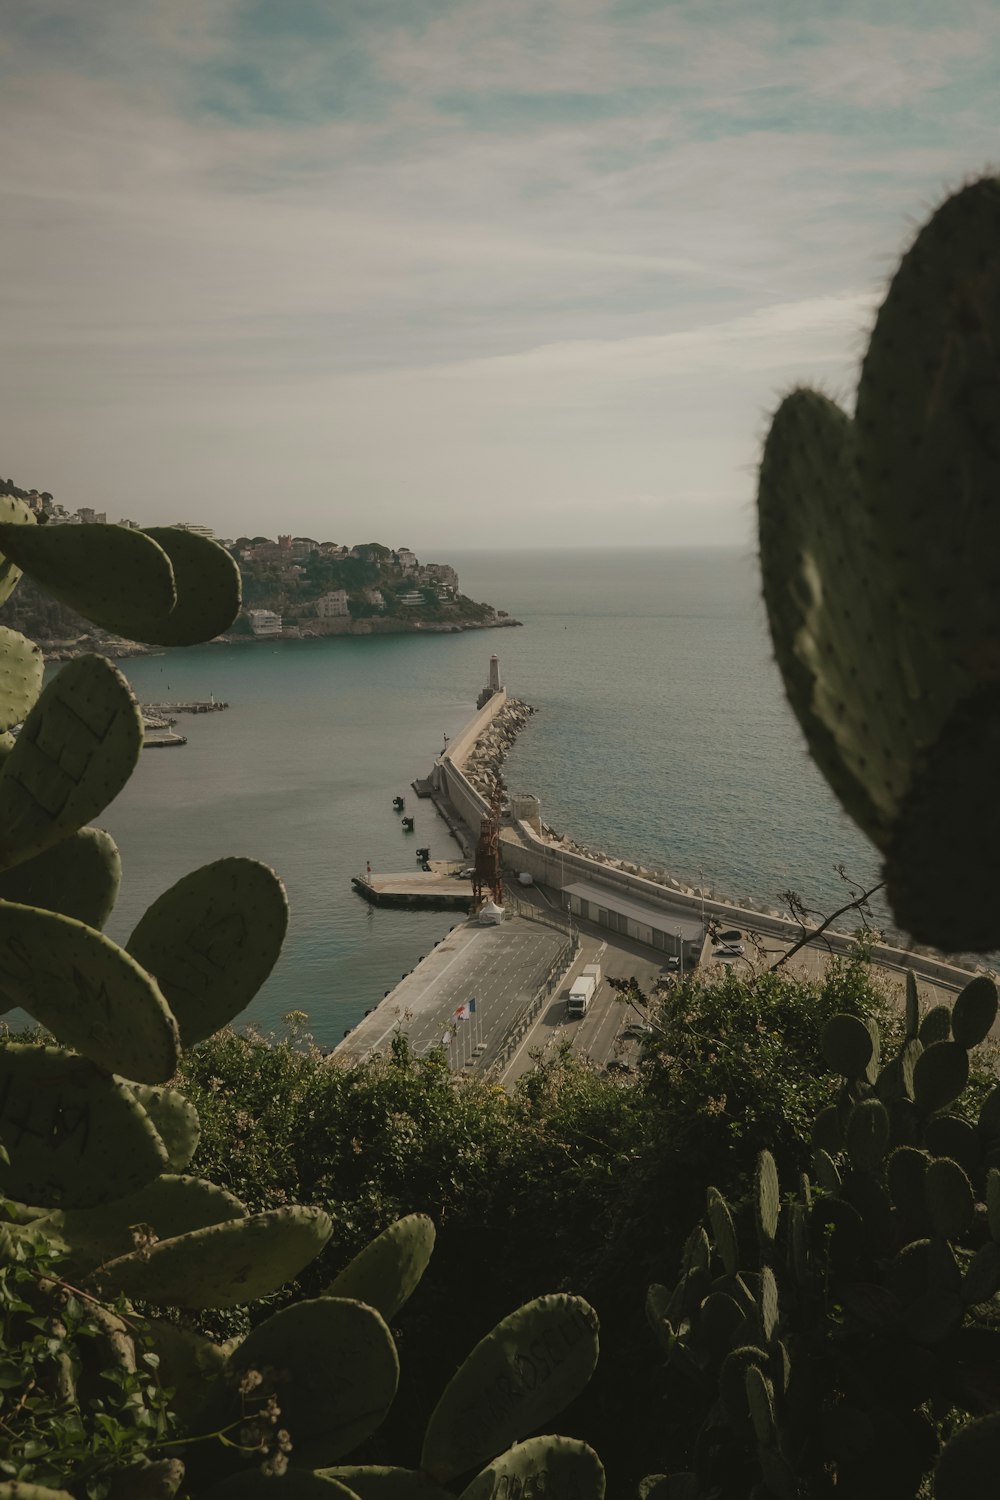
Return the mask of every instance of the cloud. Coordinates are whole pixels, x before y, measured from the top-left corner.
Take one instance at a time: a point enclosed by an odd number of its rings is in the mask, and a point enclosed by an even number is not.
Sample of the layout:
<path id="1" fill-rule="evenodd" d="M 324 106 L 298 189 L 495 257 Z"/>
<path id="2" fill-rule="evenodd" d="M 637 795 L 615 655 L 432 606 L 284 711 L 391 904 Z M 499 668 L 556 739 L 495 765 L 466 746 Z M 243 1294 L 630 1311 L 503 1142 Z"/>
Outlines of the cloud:
<path id="1" fill-rule="evenodd" d="M 291 478 L 302 531 L 318 503 L 387 519 L 418 501 L 428 533 L 459 540 L 474 529 L 470 495 L 553 537 L 574 508 L 600 540 L 623 531 L 642 541 L 656 496 L 683 508 L 685 535 L 740 533 L 762 411 L 782 384 L 816 374 L 847 393 L 872 298 L 915 216 L 991 148 L 1000 16 L 977 8 L 887 8 L 879 21 L 845 4 L 834 13 L 577 0 L 501 0 L 357 7 L 293 0 L 278 8 L 242 0 L 40 0 L 16 14 L 0 57 L 4 233 L 0 317 L 7 345 L 0 381 L 10 435 L 2 470 L 80 502 L 160 520 L 192 484 L 220 528 L 271 530 L 276 495 Z"/>

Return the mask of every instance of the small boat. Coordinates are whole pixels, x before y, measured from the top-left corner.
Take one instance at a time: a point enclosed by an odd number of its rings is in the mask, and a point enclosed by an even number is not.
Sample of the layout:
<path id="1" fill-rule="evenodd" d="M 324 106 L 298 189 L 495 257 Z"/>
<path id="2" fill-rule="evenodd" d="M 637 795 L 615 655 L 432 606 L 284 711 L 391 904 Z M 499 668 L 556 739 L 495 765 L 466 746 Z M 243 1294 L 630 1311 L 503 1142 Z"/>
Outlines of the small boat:
<path id="1" fill-rule="evenodd" d="M 414 828 L 414 820 L 412 816 L 406 816 L 401 819 L 401 825 L 404 831 L 408 832 L 412 832 Z"/>
<path id="2" fill-rule="evenodd" d="M 398 795 L 393 798 L 393 807 L 397 812 L 401 812 L 405 807 L 405 797 Z"/>
<path id="3" fill-rule="evenodd" d="M 429 861 L 429 848 L 425 847 L 420 847 L 415 850 L 416 859 L 420 861 Z"/>

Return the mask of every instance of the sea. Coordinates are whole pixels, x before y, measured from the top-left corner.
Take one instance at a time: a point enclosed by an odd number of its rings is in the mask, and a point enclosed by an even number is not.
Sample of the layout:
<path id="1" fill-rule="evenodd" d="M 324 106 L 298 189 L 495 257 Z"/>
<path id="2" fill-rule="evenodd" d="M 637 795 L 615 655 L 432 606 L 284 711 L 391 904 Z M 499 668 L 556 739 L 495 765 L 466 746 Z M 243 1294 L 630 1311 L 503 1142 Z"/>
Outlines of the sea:
<path id="1" fill-rule="evenodd" d="M 592 848 L 669 871 L 683 883 L 780 907 L 791 889 L 810 907 L 827 911 L 847 900 L 841 866 L 855 883 L 877 881 L 878 853 L 844 815 L 808 757 L 772 659 L 754 557 L 738 550 L 569 550 L 448 553 L 465 593 L 511 613 L 520 627 L 448 634 L 262 641 L 174 650 L 119 662 L 141 701 L 219 699 L 227 711 L 179 718 L 185 747 L 144 752 L 130 783 L 98 821 L 112 832 L 121 848 L 125 878 L 108 934 L 123 942 L 148 904 L 185 872 L 229 854 L 244 855 L 273 865 L 287 886 L 291 914 L 288 938 L 273 974 L 240 1018 L 269 1034 L 283 1035 L 289 1011 L 304 1011 L 317 1043 L 330 1047 L 449 930 L 456 915 L 372 909 L 351 887 L 352 874 L 413 868 L 415 846 L 428 845 L 433 858 L 458 858 L 458 848 L 428 802 L 417 800 L 410 785 L 472 715 L 494 651 L 506 689 L 537 709 L 506 761 L 509 788 L 538 794 L 545 822 Z M 391 802 L 403 794 L 417 827 L 406 837 Z"/>

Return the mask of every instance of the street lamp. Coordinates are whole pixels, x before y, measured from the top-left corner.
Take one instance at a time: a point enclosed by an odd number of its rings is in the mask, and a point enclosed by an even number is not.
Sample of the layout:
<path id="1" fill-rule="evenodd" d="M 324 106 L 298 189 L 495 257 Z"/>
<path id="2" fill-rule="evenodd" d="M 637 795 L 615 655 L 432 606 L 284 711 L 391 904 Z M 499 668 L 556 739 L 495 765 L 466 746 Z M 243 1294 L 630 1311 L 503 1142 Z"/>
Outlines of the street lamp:
<path id="1" fill-rule="evenodd" d="M 679 931 L 676 935 L 678 943 L 678 951 L 680 963 L 679 976 L 682 983 L 684 976 L 684 965 L 683 942 L 682 936 Z"/>
<path id="2" fill-rule="evenodd" d="M 704 877 L 703 870 L 699 869 L 699 887 L 701 899 L 701 917 L 703 930 L 705 927 L 705 906 Z"/>

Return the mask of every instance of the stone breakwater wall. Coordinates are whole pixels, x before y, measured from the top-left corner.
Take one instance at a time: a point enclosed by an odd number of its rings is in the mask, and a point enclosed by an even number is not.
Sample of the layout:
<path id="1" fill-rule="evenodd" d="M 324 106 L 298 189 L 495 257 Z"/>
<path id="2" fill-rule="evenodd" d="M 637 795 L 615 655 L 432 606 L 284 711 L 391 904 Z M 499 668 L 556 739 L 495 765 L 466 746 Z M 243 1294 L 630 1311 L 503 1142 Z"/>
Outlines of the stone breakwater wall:
<path id="1" fill-rule="evenodd" d="M 508 698 L 477 739 L 465 757 L 463 768 L 466 777 L 478 793 L 488 802 L 496 775 L 501 773 L 504 762 L 518 734 L 525 726 L 535 710 L 523 700 Z"/>

